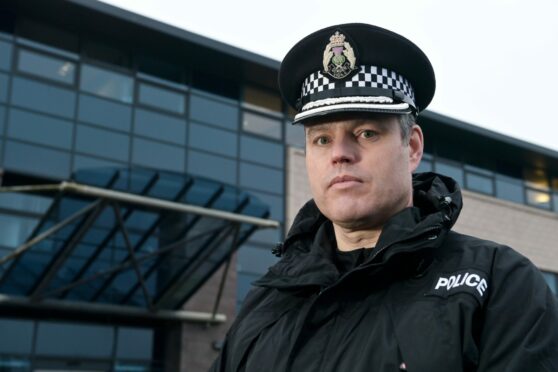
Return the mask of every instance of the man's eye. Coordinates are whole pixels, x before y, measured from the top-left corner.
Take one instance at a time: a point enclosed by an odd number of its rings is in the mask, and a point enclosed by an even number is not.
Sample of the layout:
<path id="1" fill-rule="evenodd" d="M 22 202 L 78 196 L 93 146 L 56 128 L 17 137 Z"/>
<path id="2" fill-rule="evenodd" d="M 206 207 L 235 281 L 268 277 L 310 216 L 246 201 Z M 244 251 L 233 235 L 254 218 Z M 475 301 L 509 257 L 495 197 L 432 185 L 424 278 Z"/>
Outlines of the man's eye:
<path id="1" fill-rule="evenodd" d="M 375 137 L 378 134 L 374 131 L 370 130 L 365 130 L 361 132 L 361 135 L 362 137 L 367 139 Z"/>
<path id="2" fill-rule="evenodd" d="M 323 136 L 322 137 L 318 137 L 316 140 L 316 143 L 319 145 L 325 145 L 329 143 L 329 139 L 327 137 Z"/>

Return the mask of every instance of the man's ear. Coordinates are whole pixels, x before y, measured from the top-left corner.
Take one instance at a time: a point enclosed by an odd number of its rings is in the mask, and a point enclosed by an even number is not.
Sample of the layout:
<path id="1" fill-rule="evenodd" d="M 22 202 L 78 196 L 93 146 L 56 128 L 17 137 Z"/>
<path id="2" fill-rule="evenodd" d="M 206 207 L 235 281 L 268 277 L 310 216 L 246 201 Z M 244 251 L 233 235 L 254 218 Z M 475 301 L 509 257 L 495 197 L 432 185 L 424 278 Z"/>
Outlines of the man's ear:
<path id="1" fill-rule="evenodd" d="M 411 129 L 409 137 L 409 145 L 408 143 L 409 151 L 409 170 L 412 174 L 419 165 L 422 158 L 424 146 L 424 140 L 423 133 L 421 129 L 418 125 L 414 124 Z"/>

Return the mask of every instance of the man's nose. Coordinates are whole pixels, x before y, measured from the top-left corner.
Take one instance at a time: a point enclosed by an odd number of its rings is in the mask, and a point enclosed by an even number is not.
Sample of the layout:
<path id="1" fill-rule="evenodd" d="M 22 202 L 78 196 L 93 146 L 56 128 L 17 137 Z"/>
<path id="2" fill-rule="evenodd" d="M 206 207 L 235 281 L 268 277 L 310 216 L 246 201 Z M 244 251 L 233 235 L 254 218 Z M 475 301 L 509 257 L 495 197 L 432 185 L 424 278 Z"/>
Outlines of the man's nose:
<path id="1" fill-rule="evenodd" d="M 331 159 L 334 164 L 343 163 L 353 163 L 356 159 L 357 155 L 356 150 L 356 145 L 349 136 L 345 135 L 337 138 L 333 143 L 332 148 Z"/>

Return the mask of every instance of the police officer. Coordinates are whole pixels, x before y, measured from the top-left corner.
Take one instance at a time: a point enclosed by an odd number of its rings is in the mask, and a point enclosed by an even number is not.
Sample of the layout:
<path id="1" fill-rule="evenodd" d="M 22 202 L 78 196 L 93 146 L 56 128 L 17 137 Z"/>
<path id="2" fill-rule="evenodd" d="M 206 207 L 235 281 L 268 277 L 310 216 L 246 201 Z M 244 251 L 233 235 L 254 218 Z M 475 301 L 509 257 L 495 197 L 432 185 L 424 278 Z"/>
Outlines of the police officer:
<path id="1" fill-rule="evenodd" d="M 306 136 L 306 164 L 313 198 L 300 211 L 279 252 L 283 257 L 255 285 L 227 336 L 222 352 L 213 367 L 213 371 L 425 371 L 558 371 L 558 313 L 555 298 L 532 263 L 508 247 L 451 231 L 463 204 L 459 187 L 451 178 L 432 173 L 412 175 L 419 164 L 423 151 L 423 133 L 414 118 L 429 105 L 435 90 L 434 71 L 426 55 L 412 42 L 393 32 L 367 24 L 344 24 L 322 29 L 304 38 L 289 51 L 280 67 L 279 84 L 283 97 L 298 113 L 293 121 L 304 125 Z"/>

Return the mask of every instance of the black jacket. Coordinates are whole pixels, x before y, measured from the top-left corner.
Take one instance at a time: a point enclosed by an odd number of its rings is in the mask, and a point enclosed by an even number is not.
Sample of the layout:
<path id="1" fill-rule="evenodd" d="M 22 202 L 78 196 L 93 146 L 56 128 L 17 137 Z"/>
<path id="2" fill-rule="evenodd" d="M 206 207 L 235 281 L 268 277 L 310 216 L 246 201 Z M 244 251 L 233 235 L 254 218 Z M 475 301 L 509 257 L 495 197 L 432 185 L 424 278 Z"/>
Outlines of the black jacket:
<path id="1" fill-rule="evenodd" d="M 558 371 L 558 314 L 556 301 L 540 273 L 529 260 L 506 246 L 449 231 L 461 210 L 461 193 L 452 179 L 426 172 L 414 178 L 414 207 L 403 210 L 388 221 L 372 253 L 360 266 L 341 275 L 335 265 L 331 245 L 324 241 L 322 230 L 328 222 L 311 201 L 300 210 L 284 244 L 284 257 L 265 276 L 255 283 L 227 337 L 221 353 L 211 371 L 320 371 L 410 371 L 414 372 L 501 371 L 513 372 Z"/>

